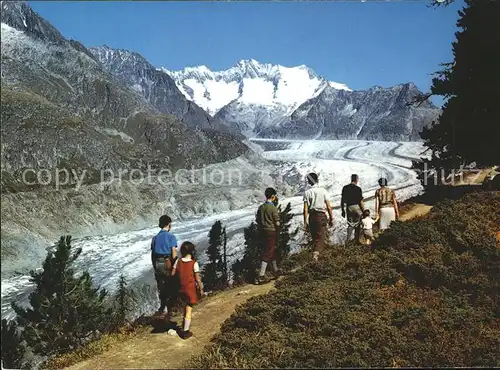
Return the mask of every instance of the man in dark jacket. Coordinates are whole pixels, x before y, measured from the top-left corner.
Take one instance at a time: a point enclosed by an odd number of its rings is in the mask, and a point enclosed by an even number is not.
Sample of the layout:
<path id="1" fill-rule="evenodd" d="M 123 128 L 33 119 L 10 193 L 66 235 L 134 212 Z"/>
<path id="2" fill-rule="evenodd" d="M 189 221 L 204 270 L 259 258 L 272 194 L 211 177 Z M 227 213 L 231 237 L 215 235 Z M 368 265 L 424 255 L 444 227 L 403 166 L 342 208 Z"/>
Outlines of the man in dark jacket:
<path id="1" fill-rule="evenodd" d="M 351 183 L 343 187 L 342 191 L 341 202 L 342 218 L 347 216 L 348 226 L 346 244 L 349 242 L 353 229 L 355 230 L 355 242 L 361 245 L 361 223 L 360 223 L 362 214 L 364 210 L 364 205 L 363 200 L 362 189 L 358 186 L 359 178 L 357 174 L 351 174 Z"/>
<path id="2" fill-rule="evenodd" d="M 279 274 L 275 254 L 275 250 L 278 233 L 280 225 L 280 214 L 275 204 L 277 201 L 277 193 L 275 189 L 271 188 L 266 188 L 265 193 L 266 201 L 258 209 L 256 216 L 256 222 L 258 226 L 260 237 L 263 244 L 263 252 L 261 258 L 261 269 L 258 277 L 256 283 L 261 284 L 269 282 L 265 275 L 268 263 L 271 262 L 276 278 Z"/>

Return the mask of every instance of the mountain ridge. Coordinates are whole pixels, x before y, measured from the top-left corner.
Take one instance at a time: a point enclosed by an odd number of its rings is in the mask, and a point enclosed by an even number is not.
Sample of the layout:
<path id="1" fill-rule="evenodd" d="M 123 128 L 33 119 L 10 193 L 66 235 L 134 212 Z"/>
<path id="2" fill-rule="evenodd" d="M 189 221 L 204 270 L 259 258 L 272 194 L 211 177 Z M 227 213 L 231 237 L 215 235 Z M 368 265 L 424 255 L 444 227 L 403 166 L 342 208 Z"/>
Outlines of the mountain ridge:
<path id="1" fill-rule="evenodd" d="M 344 84 L 327 80 L 305 65 L 290 67 L 257 62 L 254 58 L 240 61 L 225 71 L 211 71 L 207 66 L 187 67 L 179 71 L 171 71 L 165 68 L 160 68 L 173 78 L 182 93 L 215 116 L 236 128 L 248 137 L 288 138 L 299 139 L 345 139 L 400 140 L 407 141 L 420 140 L 418 133 L 438 117 L 440 110 L 429 102 L 418 107 L 408 104 L 421 93 L 413 82 L 408 82 L 389 87 L 373 86 L 365 90 L 353 90 Z M 321 101 L 323 114 L 313 109 L 307 120 L 303 119 L 313 107 Z M 376 108 L 377 102 L 388 108 L 383 114 Z M 328 102 L 328 97 L 336 94 L 337 100 Z M 359 112 L 362 105 L 366 104 L 362 118 Z M 346 126 L 343 131 L 339 126 L 339 121 Z M 287 80 L 293 80 L 291 89 Z M 393 102 L 386 102 L 388 95 Z M 286 76 L 286 72 L 292 72 L 292 76 Z M 258 85 L 258 94 L 254 92 Z"/>
<path id="2" fill-rule="evenodd" d="M 89 48 L 90 53 L 102 64 L 105 70 L 116 78 L 122 83 L 141 95 L 159 112 L 171 114 L 192 128 L 200 127 L 207 130 L 211 130 L 239 135 L 237 131 L 232 129 L 219 119 L 211 116 L 194 102 L 186 99 L 170 76 L 164 72 L 159 70 L 152 65 L 140 53 L 124 49 L 116 49 L 105 45 L 101 47 L 93 47 Z"/>
<path id="3" fill-rule="evenodd" d="M 104 132 L 112 132 L 132 139 L 127 143 L 135 147 L 131 152 L 143 153 L 138 157 L 121 157 L 122 166 L 128 167 L 139 160 L 141 167 L 152 161 L 164 168 L 166 161 L 157 161 L 153 158 L 161 152 L 161 157 L 175 159 L 170 165 L 181 166 L 198 165 L 231 159 L 248 151 L 248 147 L 237 137 L 226 132 L 217 132 L 217 127 L 209 123 L 210 117 L 193 103 L 187 101 L 178 93 L 184 101 L 185 111 L 172 112 L 170 108 L 163 109 L 154 105 L 143 96 L 109 72 L 105 68 L 89 49 L 77 41 L 67 39 L 54 27 L 30 8 L 26 2 L 1 2 L 2 60 L 2 87 L 8 87 L 6 95 L 17 90 L 41 97 L 63 111 L 61 117 L 75 117 L 90 129 L 98 131 L 97 138 Z M 18 150 L 28 150 L 8 145 L 10 136 L 15 134 L 10 125 L 15 122 L 6 121 L 2 128 L 6 145 L 2 154 L 2 163 L 9 163 L 9 169 L 20 165 L 9 161 L 6 157 L 18 158 Z M 70 130 L 70 126 L 54 121 L 54 125 L 46 124 L 44 115 L 49 107 L 38 110 L 31 119 L 45 127 L 45 131 L 39 133 L 49 141 L 56 130 Z M 19 95 L 8 101 L 21 110 L 18 114 L 21 122 L 29 117 L 29 107 L 21 101 L 27 96 Z M 37 154 L 51 159 L 46 163 L 53 167 L 64 158 L 60 158 L 61 152 L 45 152 Z M 37 161 L 33 158 L 23 165 L 38 167 Z M 172 91 L 179 91 L 172 81 Z M 92 158 L 86 158 L 84 162 L 93 163 Z M 138 53 L 131 53 L 138 59 L 142 58 Z M 81 143 L 73 143 L 72 148 L 77 148 Z M 222 148 L 216 148 L 215 143 L 220 144 Z"/>

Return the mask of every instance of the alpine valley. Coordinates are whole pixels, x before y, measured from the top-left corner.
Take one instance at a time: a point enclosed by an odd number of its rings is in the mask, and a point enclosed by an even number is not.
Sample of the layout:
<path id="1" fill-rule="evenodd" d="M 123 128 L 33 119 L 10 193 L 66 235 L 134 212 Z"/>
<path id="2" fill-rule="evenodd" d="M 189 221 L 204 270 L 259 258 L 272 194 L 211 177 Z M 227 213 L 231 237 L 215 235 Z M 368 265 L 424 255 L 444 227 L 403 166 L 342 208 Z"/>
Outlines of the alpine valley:
<path id="1" fill-rule="evenodd" d="M 214 72 L 205 67 L 195 67 L 176 72 L 154 66 L 138 53 L 104 46 L 88 48 L 78 41 L 68 39 L 24 2 L 1 1 L 1 237 L 2 279 L 11 278 L 15 287 L 18 277 L 39 266 L 46 254 L 46 248 L 65 233 L 79 239 L 152 228 L 159 214 L 169 213 L 177 221 L 223 213 L 239 218 L 232 213 L 258 203 L 266 186 L 275 186 L 283 196 L 296 196 L 300 190 L 299 178 L 318 161 L 337 174 L 331 193 L 336 194 L 342 180 L 338 173 L 349 173 L 355 165 L 371 183 L 381 171 L 403 187 L 417 184 L 413 174 L 390 161 L 408 163 L 411 150 L 421 152 L 420 143 L 398 143 L 418 139 L 418 132 L 439 115 L 439 109 L 426 102 L 418 106 L 407 105 L 419 92 L 415 85 L 408 83 L 388 88 L 375 87 L 366 91 L 353 91 L 343 84 L 327 81 L 305 66 L 285 67 L 245 59 L 226 71 Z M 293 146 L 293 153 L 265 154 L 263 148 L 247 138 L 340 139 L 381 140 L 398 142 L 371 143 L 367 150 L 364 141 L 327 142 Z M 157 173 L 166 169 L 173 171 L 188 169 L 185 181 L 164 185 L 154 180 Z M 235 170 L 242 176 L 232 184 L 199 183 L 213 172 L 228 179 Z M 137 182 L 132 171 L 153 172 L 153 182 Z M 129 173 L 118 181 L 115 174 Z M 354 146 L 365 154 L 354 155 Z M 379 158 L 376 164 L 366 153 Z M 298 163 L 298 152 L 306 155 Z M 141 243 L 137 251 L 148 251 Z M 113 176 L 103 178 L 103 171 Z M 284 184 L 276 180 L 284 176 Z"/>

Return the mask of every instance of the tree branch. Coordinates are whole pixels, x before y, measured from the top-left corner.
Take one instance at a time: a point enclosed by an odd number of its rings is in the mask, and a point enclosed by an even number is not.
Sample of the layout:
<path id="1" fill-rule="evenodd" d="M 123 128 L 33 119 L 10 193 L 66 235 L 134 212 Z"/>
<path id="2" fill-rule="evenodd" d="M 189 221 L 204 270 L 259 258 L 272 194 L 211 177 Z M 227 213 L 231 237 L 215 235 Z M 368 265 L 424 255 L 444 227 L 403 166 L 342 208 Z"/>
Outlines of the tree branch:
<path id="1" fill-rule="evenodd" d="M 426 94 L 421 94 L 417 95 L 412 99 L 408 102 L 406 104 L 407 106 L 411 106 L 415 105 L 418 107 L 425 102 L 429 100 L 430 97 L 434 95 L 435 94 L 429 93 L 424 93 Z"/>
<path id="2" fill-rule="evenodd" d="M 428 5 L 428 7 L 432 7 L 447 6 L 453 3 L 456 0 L 432 0 L 430 5 Z"/>

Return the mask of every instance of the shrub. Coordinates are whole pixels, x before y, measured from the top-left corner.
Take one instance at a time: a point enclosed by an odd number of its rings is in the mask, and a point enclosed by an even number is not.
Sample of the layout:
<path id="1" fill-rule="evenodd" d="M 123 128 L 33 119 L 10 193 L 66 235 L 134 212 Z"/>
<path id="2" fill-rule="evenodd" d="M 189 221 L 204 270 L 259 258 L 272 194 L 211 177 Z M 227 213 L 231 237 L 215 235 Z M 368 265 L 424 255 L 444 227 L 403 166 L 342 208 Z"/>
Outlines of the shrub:
<path id="1" fill-rule="evenodd" d="M 252 222 L 250 226 L 244 229 L 245 247 L 243 258 L 235 262 L 232 267 L 234 284 L 238 284 L 244 282 L 254 282 L 257 275 L 256 270 L 260 262 L 261 246 L 259 233 L 256 224 Z"/>
<path id="2" fill-rule="evenodd" d="M 2 337 L 1 352 L 2 368 L 13 369 L 18 369 L 27 367 L 24 360 L 26 349 L 22 337 L 22 333 L 15 321 L 9 321 L 5 319 L 2 319 L 2 328 L 1 339 Z"/>
<path id="3" fill-rule="evenodd" d="M 499 223 L 497 211 L 500 207 L 498 194 L 471 194 L 456 202 L 446 202 L 437 206 L 428 217 L 405 223 L 396 223 L 380 237 L 372 251 L 362 247 L 346 248 L 338 246 L 331 248 L 319 263 L 310 263 L 277 283 L 277 291 L 250 300 L 242 306 L 223 324 L 219 333 L 201 355 L 193 359 L 191 366 L 204 368 L 235 367 L 257 368 L 268 367 L 401 367 L 500 366 L 500 360 L 499 287 L 498 262 L 498 245 L 494 245 L 492 236 Z M 485 200 L 489 204 L 479 213 L 480 206 Z"/>
<path id="4" fill-rule="evenodd" d="M 17 315 L 16 321 L 24 330 L 24 339 L 35 354 L 46 356 L 63 353 L 72 350 L 89 341 L 98 337 L 100 333 L 106 330 L 109 324 L 111 316 L 111 309 L 106 306 L 107 291 L 94 287 L 92 280 L 87 271 L 76 277 L 73 268 L 74 262 L 81 253 L 81 249 L 72 252 L 71 241 L 71 236 L 60 238 L 55 250 L 48 253 L 41 272 L 31 272 L 32 281 L 35 285 L 35 291 L 30 294 L 30 308 L 23 308 L 14 303 L 12 305 Z"/>
<path id="5" fill-rule="evenodd" d="M 213 225 L 208 235 L 209 239 L 209 245 L 206 251 L 206 254 L 208 258 L 208 263 L 203 266 L 202 277 L 205 290 L 209 291 L 225 289 L 228 285 L 227 258 L 228 257 L 226 248 L 227 242 L 226 230 L 220 221 L 216 221 Z"/>

